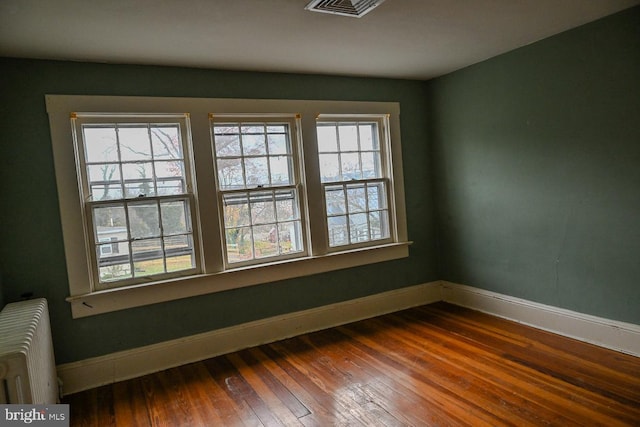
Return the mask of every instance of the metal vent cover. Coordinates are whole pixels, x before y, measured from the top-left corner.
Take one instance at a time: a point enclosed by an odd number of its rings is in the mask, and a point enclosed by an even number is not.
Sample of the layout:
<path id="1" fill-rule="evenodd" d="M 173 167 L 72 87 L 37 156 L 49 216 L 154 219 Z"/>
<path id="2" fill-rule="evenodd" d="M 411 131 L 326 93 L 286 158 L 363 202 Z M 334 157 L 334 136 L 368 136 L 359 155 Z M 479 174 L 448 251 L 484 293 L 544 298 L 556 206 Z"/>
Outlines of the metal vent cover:
<path id="1" fill-rule="evenodd" d="M 327 13 L 360 18 L 384 2 L 384 0 L 313 0 L 304 8 L 308 11 Z"/>

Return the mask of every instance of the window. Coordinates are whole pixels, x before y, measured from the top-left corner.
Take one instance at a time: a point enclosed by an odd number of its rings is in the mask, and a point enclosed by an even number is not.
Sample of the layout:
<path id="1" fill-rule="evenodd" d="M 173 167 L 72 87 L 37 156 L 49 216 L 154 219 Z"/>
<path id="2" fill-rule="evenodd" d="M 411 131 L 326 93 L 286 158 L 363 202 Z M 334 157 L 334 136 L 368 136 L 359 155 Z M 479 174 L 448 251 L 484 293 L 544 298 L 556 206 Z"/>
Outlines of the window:
<path id="1" fill-rule="evenodd" d="M 80 96 L 47 95 L 47 110 L 49 114 L 70 293 L 69 301 L 75 318 L 132 307 L 406 257 L 408 250 L 403 190 L 398 103 L 358 102 Z"/>
<path id="2" fill-rule="evenodd" d="M 298 145 L 296 134 L 291 130 L 296 127 L 294 119 L 264 118 L 261 122 L 259 117 L 245 117 L 235 120 L 231 117 L 211 115 L 217 184 L 224 234 L 225 263 L 230 266 L 254 264 L 265 260 L 283 259 L 306 254 L 300 202 L 299 158 L 293 152 Z"/>
<path id="3" fill-rule="evenodd" d="M 373 241 L 384 241 L 390 239 L 390 220 L 387 196 L 389 184 L 383 161 L 384 158 L 381 141 L 387 141 L 387 136 L 381 133 L 385 119 L 381 117 L 373 119 L 338 121 L 321 117 L 317 124 L 317 136 L 321 179 L 326 207 L 328 240 L 331 248 L 349 245 L 358 245 L 367 244 Z"/>
<path id="4" fill-rule="evenodd" d="M 97 290 L 116 282 L 119 286 L 137 283 L 150 277 L 161 279 L 188 272 L 193 273 L 198 269 L 192 224 L 193 198 L 190 191 L 191 181 L 186 145 L 188 136 L 186 132 L 188 117 L 125 116 L 76 114 L 71 118 L 76 137 L 75 142 L 78 155 L 80 184 L 88 232 L 88 245 L 95 248 L 90 254 L 94 284 Z"/>

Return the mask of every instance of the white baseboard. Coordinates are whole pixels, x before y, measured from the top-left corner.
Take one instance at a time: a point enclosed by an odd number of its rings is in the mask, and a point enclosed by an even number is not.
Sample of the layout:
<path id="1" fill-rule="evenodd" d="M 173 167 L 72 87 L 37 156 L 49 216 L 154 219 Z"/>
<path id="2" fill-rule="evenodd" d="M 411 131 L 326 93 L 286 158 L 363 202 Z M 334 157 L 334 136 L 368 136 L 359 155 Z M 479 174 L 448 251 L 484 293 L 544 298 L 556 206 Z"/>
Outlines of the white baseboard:
<path id="1" fill-rule="evenodd" d="M 436 281 L 347 301 L 265 319 L 169 341 L 57 366 L 58 376 L 62 379 L 64 393 L 69 394 L 202 360 L 238 350 L 401 310 L 444 300 L 453 304 L 463 306 L 610 349 L 640 357 L 640 326 L 597 317 L 521 299 L 476 288 L 444 281 Z"/>
<path id="2" fill-rule="evenodd" d="M 213 357 L 230 352 L 356 321 L 408 308 L 440 301 L 442 297 L 440 280 L 316 308 L 265 319 L 169 341 L 61 365 L 57 367 L 58 375 L 63 382 L 63 393 L 69 394 L 136 377 Z"/>
<path id="3" fill-rule="evenodd" d="M 624 353 L 640 357 L 640 325 L 611 320 L 529 301 L 469 286 L 443 281 L 442 286 L 443 301 L 470 308 L 537 328 Z"/>

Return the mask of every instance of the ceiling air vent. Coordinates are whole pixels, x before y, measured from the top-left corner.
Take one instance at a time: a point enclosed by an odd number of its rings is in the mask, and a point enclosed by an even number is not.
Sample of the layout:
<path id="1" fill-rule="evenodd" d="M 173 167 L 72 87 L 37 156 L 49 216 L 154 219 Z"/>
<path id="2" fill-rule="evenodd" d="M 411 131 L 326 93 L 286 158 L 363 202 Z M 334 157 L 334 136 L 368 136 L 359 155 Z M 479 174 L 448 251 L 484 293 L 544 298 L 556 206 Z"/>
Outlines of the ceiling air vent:
<path id="1" fill-rule="evenodd" d="M 384 0 L 313 0 L 304 8 L 307 10 L 318 12 L 334 14 L 360 18 L 384 2 Z"/>

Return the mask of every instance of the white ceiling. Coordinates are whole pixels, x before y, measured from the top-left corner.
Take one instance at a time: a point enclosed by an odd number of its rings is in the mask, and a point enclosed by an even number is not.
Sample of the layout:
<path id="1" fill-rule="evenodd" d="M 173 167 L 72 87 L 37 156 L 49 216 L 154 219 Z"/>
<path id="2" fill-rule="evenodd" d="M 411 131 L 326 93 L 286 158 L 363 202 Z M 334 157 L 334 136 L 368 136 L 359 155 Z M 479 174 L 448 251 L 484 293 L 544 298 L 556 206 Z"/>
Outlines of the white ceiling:
<path id="1" fill-rule="evenodd" d="M 306 0 L 0 0 L 0 56 L 137 64 L 171 65 L 227 69 L 426 79 L 450 72 L 638 4 L 640 0 L 388 0 L 360 19 L 305 11 Z"/>

